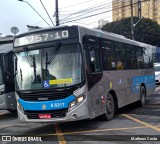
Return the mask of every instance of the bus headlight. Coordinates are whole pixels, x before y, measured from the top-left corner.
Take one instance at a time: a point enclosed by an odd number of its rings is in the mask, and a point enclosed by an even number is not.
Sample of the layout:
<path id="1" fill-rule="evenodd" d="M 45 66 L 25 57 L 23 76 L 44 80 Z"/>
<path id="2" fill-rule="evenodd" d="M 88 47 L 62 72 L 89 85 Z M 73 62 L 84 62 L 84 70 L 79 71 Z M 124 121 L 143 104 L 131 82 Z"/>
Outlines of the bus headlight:
<path id="1" fill-rule="evenodd" d="M 22 105 L 18 102 L 17 101 L 17 105 L 19 109 L 23 112 L 24 110 Z"/>
<path id="2" fill-rule="evenodd" d="M 84 96 L 83 95 L 78 97 L 77 98 L 77 102 L 79 103 L 83 101 L 84 100 Z"/>
<path id="3" fill-rule="evenodd" d="M 76 105 L 76 101 L 72 101 L 70 104 L 70 108 L 71 108 Z"/>
<path id="4" fill-rule="evenodd" d="M 79 104 L 85 99 L 84 95 L 80 95 L 82 96 L 78 96 L 75 101 L 72 101 L 69 106 L 69 109 L 71 109 L 75 106 Z"/>

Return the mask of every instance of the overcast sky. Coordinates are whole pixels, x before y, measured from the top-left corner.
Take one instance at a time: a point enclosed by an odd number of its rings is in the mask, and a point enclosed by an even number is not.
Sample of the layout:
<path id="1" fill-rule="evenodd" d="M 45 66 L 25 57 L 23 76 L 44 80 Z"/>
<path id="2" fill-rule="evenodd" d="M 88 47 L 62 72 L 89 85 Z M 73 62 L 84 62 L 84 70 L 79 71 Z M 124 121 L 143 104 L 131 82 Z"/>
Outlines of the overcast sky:
<path id="1" fill-rule="evenodd" d="M 111 7 L 111 1 L 113 0 L 59 0 L 59 11 L 60 23 L 64 25 L 69 24 L 69 25 L 74 24 L 82 25 L 88 27 L 92 28 L 97 27 L 99 19 L 103 19 L 111 21 L 112 20 Z M 38 26 L 43 27 L 48 27 L 48 26 L 27 3 L 18 1 L 19 0 L 0 0 L 0 33 L 2 33 L 2 36 L 13 34 L 10 31 L 11 27 L 15 26 L 19 28 L 19 33 L 22 33 L 28 30 L 26 25 Z M 40 0 L 25 0 L 28 2 L 41 14 L 50 25 L 52 25 L 52 24 L 44 10 L 40 2 Z M 54 15 L 55 9 L 55 0 L 42 0 L 51 17 L 53 21 L 55 25 L 55 19 Z M 97 16 L 92 16 L 95 15 Z"/>

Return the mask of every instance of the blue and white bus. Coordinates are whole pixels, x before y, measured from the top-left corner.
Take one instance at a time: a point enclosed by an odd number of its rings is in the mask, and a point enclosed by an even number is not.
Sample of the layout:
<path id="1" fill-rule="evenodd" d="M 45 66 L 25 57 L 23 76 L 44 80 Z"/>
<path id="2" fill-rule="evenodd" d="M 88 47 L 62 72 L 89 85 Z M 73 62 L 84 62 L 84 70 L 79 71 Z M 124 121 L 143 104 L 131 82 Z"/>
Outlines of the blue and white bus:
<path id="1" fill-rule="evenodd" d="M 14 52 L 16 56 L 15 65 L 16 94 L 18 115 L 19 120 L 25 122 L 62 122 L 86 119 L 91 119 L 101 115 L 103 119 L 110 120 L 113 118 L 116 110 L 117 109 L 137 101 L 143 106 L 146 101 L 146 96 L 150 95 L 155 89 L 155 79 L 153 65 L 153 54 L 155 51 L 155 47 L 124 38 L 125 37 L 99 30 L 94 30 L 79 26 L 62 26 L 25 33 L 15 37 L 14 44 Z"/>

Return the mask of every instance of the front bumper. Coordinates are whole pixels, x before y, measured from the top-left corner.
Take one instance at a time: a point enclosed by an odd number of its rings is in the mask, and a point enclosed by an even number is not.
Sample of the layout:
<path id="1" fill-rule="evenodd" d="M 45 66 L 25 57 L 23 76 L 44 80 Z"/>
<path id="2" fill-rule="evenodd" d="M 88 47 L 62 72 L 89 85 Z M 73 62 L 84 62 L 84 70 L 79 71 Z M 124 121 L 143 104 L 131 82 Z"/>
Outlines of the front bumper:
<path id="1" fill-rule="evenodd" d="M 74 121 L 78 120 L 87 119 L 89 118 L 89 110 L 86 104 L 86 100 L 84 101 L 77 106 L 76 106 L 72 109 L 66 113 L 65 117 L 61 118 L 57 118 L 43 119 L 29 119 L 18 107 L 17 109 L 18 113 L 18 117 L 21 122 L 38 122 L 42 123 L 49 122 L 61 122 Z"/>

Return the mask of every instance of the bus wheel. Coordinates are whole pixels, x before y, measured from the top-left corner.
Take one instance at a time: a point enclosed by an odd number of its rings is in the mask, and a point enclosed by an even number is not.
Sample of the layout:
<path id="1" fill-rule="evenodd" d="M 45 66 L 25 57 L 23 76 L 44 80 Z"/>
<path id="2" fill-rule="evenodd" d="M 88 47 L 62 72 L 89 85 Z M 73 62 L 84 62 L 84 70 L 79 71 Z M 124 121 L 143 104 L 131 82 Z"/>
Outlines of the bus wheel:
<path id="1" fill-rule="evenodd" d="M 115 105 L 113 97 L 109 92 L 106 99 L 106 113 L 102 116 L 104 120 L 110 121 L 109 120 L 113 119 L 115 111 Z"/>
<path id="2" fill-rule="evenodd" d="M 140 99 L 139 104 L 140 106 L 144 106 L 146 103 L 146 91 L 144 86 L 142 86 L 140 90 Z"/>

